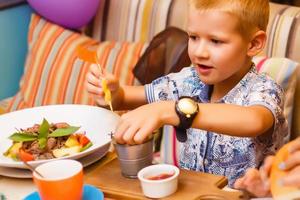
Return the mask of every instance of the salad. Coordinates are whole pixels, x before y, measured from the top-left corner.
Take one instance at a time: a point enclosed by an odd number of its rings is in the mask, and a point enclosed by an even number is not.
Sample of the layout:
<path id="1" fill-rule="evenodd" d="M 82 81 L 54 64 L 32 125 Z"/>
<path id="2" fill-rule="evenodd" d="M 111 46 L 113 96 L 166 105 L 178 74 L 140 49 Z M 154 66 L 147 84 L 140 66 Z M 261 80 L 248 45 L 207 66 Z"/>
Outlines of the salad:
<path id="1" fill-rule="evenodd" d="M 59 123 L 50 123 L 44 118 L 41 124 L 35 124 L 34 126 L 27 128 L 18 130 L 8 137 L 12 140 L 12 144 L 3 155 L 16 161 L 31 161 L 56 158 L 72 155 L 84 151 L 93 145 L 89 138 L 87 137 L 85 133 L 79 133 L 75 132 L 81 127 L 72 126 L 67 123 L 63 122 Z"/>

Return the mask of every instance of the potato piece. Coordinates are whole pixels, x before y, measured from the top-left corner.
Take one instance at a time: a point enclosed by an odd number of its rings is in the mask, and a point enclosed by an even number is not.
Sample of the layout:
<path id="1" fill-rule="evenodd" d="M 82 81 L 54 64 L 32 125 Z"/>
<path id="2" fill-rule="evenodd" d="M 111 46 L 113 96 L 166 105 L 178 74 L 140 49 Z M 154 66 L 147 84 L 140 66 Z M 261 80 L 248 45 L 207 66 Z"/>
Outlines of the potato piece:
<path id="1" fill-rule="evenodd" d="M 77 138 L 77 136 L 73 135 L 71 135 L 67 140 L 65 143 L 65 146 L 68 147 L 79 146 L 80 144 Z"/>
<path id="2" fill-rule="evenodd" d="M 57 158 L 58 158 L 71 155 L 75 154 L 80 152 L 81 146 L 75 146 L 71 147 L 58 149 L 53 150 L 53 155 Z"/>

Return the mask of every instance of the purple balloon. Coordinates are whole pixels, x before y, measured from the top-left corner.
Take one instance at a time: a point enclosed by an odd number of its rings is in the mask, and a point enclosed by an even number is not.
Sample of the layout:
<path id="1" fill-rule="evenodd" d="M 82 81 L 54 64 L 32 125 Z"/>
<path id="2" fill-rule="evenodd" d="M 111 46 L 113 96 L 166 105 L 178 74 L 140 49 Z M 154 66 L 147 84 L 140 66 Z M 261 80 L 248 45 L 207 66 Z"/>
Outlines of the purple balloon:
<path id="1" fill-rule="evenodd" d="M 96 13 L 100 0 L 28 0 L 28 2 L 34 10 L 42 16 L 51 21 L 65 27 L 73 29 L 77 29 L 83 26 L 89 22 L 93 17 Z"/>

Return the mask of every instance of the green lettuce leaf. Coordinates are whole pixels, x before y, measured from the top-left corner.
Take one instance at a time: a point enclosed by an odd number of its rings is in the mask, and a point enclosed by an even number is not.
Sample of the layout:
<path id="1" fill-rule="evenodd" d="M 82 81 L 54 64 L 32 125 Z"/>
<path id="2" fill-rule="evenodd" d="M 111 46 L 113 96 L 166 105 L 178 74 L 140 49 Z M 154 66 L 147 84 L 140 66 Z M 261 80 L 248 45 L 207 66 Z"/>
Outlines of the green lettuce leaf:
<path id="1" fill-rule="evenodd" d="M 60 137 L 70 135 L 76 132 L 80 127 L 70 126 L 69 127 L 63 128 L 61 128 L 57 129 L 47 136 L 50 137 Z"/>
<path id="2" fill-rule="evenodd" d="M 39 128 L 39 132 L 38 139 L 39 146 L 42 150 L 43 149 L 46 147 L 47 142 L 47 138 L 49 131 L 50 126 L 47 120 L 45 119 L 43 119 L 43 121 Z"/>
<path id="3" fill-rule="evenodd" d="M 8 138 L 16 142 L 22 142 L 29 141 L 33 141 L 37 139 L 37 136 L 24 133 L 20 133 L 18 132 L 13 134 Z"/>

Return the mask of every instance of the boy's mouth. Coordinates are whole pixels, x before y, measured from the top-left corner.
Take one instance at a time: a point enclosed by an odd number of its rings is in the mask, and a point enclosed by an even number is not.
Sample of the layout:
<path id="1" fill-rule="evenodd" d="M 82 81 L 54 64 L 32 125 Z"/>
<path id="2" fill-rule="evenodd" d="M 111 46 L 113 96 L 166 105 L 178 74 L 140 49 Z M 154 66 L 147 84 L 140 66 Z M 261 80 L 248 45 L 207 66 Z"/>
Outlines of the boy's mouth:
<path id="1" fill-rule="evenodd" d="M 198 64 L 197 66 L 200 68 L 206 69 L 210 69 L 214 67 L 206 65 Z"/>
<path id="2" fill-rule="evenodd" d="M 206 74 L 210 73 L 213 68 L 212 66 L 205 65 L 201 64 L 197 64 L 196 67 L 197 71 L 201 74 Z"/>

